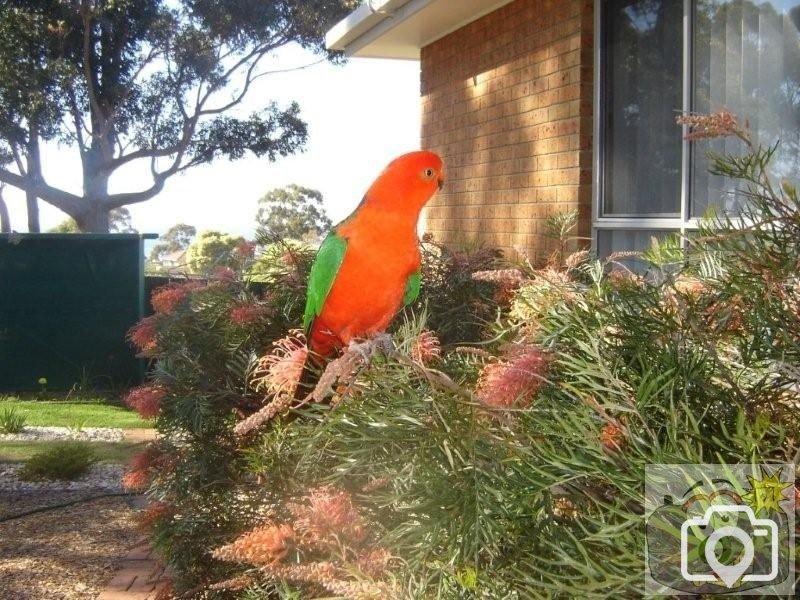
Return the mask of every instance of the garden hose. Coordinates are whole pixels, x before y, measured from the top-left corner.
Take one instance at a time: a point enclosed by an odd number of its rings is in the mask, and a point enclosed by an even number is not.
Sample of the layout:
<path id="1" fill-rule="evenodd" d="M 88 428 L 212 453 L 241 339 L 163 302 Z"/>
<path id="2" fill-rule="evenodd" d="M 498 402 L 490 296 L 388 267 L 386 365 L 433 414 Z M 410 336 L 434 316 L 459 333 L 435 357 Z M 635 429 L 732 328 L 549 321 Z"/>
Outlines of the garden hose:
<path id="1" fill-rule="evenodd" d="M 0 517 L 0 523 L 6 522 L 35 514 L 68 507 L 76 504 L 112 497 L 127 497 L 140 495 L 133 492 L 108 492 L 110 493 L 99 494 L 77 499 L 62 503 L 40 507 L 19 513 Z"/>

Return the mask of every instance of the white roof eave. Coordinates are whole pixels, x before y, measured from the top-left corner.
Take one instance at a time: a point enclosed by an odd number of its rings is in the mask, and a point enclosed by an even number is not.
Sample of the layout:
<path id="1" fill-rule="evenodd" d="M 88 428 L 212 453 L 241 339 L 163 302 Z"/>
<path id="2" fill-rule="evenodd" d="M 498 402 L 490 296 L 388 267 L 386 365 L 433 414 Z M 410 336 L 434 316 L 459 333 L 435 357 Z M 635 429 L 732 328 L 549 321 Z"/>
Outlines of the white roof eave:
<path id="1" fill-rule="evenodd" d="M 329 49 L 343 51 L 347 56 L 360 57 L 372 57 L 419 60 L 420 49 L 453 31 L 508 3 L 513 0 L 371 0 L 362 4 L 348 16 L 330 29 L 326 36 L 326 45 Z"/>

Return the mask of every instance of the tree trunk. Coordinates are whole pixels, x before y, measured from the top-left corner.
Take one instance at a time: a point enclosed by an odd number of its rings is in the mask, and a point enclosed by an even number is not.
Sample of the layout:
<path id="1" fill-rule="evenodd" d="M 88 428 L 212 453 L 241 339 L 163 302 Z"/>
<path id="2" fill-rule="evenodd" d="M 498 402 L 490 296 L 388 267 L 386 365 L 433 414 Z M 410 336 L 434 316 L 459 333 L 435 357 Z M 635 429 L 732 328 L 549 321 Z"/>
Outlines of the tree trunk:
<path id="1" fill-rule="evenodd" d="M 43 181 L 38 132 L 37 128 L 35 124 L 31 124 L 30 129 L 30 139 L 26 158 L 27 162 L 27 177 L 33 182 L 38 183 Z M 28 231 L 34 233 L 39 233 L 41 230 L 40 225 L 38 199 L 35 193 L 27 189 L 26 194 L 27 217 L 28 223 Z"/>
<path id="2" fill-rule="evenodd" d="M 87 206 L 87 210 L 79 215 L 72 215 L 82 233 L 109 233 L 109 211 L 103 206 L 91 205 L 93 206 Z"/>
<path id="3" fill-rule="evenodd" d="M 85 208 L 79 215 L 73 215 L 81 231 L 87 233 L 109 233 L 108 187 L 109 175 L 104 169 L 104 162 L 99 142 L 95 139 L 88 151 L 84 153 L 82 162 L 83 170 L 83 181 Z"/>
<path id="4" fill-rule="evenodd" d="M 41 231 L 40 226 L 38 200 L 35 194 L 27 190 L 26 195 L 27 216 L 28 226 L 28 231 L 34 233 L 38 233 Z"/>
<path id="5" fill-rule="evenodd" d="M 11 233 L 11 229 L 9 212 L 6 204 L 2 194 L 3 189 L 0 187 L 0 233 Z"/>

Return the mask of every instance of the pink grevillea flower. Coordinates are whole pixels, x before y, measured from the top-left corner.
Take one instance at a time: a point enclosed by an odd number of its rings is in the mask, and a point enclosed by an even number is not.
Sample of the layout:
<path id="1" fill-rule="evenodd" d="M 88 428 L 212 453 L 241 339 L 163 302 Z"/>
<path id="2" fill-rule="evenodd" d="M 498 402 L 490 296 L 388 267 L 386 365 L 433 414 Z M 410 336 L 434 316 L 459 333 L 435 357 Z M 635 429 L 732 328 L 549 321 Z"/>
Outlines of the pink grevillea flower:
<path id="1" fill-rule="evenodd" d="M 393 558 L 392 554 L 383 548 L 373 548 L 358 556 L 357 561 L 360 570 L 371 577 L 376 578 L 383 576 L 386 572 L 390 562 Z"/>
<path id="2" fill-rule="evenodd" d="M 172 510 L 169 504 L 158 501 L 150 503 L 144 511 L 137 516 L 137 525 L 140 529 L 145 530 L 152 528 L 159 520 L 170 514 Z"/>
<path id="3" fill-rule="evenodd" d="M 147 471 L 153 468 L 159 468 L 170 462 L 162 447 L 152 443 L 143 450 L 133 455 L 128 463 L 131 470 L 140 470 Z"/>
<path id="4" fill-rule="evenodd" d="M 507 350 L 505 360 L 487 365 L 481 373 L 476 394 L 479 400 L 488 406 L 496 408 L 526 407 L 532 402 L 543 383 L 543 375 L 546 371 L 547 361 L 546 355 L 538 347 L 526 345 L 512 347 Z"/>
<path id="5" fill-rule="evenodd" d="M 478 281 L 484 281 L 496 283 L 502 283 L 519 284 L 526 280 L 526 278 L 519 269 L 512 268 L 510 269 L 501 269 L 478 271 L 472 273 L 472 279 Z"/>
<path id="6" fill-rule="evenodd" d="M 259 366 L 257 384 L 265 387 L 273 393 L 285 393 L 291 396 L 299 382 L 308 352 L 303 334 L 300 330 L 292 330 L 288 335 L 275 342 L 273 352 L 261 358 Z"/>
<path id="7" fill-rule="evenodd" d="M 427 330 L 423 330 L 416 338 L 411 348 L 411 357 L 416 361 L 426 365 L 435 362 L 441 358 L 441 348 L 439 339 L 434 332 Z"/>
<path id="8" fill-rule="evenodd" d="M 336 489 L 330 486 L 324 486 L 315 489 L 305 496 L 302 503 L 290 505 L 288 510 L 295 516 L 294 529 L 302 533 L 304 541 L 316 547 L 323 547 L 332 543 L 336 546 L 341 539 L 353 542 L 360 542 L 365 538 L 367 531 L 364 523 L 359 513 L 352 503 L 352 498 L 347 492 Z"/>
<path id="9" fill-rule="evenodd" d="M 607 423 L 601 429 L 599 437 L 602 447 L 607 451 L 612 453 L 620 451 L 624 446 L 627 440 L 627 433 L 625 429 L 618 424 L 614 423 Z"/>
<path id="10" fill-rule="evenodd" d="M 162 402 L 166 394 L 166 389 L 159 385 L 153 384 L 146 384 L 131 389 L 125 397 L 124 402 L 145 418 L 151 418 L 158 414 Z"/>
<path id="11" fill-rule="evenodd" d="M 123 489 L 131 491 L 142 491 L 147 488 L 149 481 L 149 477 L 147 471 L 141 470 L 130 470 L 124 474 L 121 481 Z"/>
<path id="12" fill-rule="evenodd" d="M 157 350 L 156 333 L 157 335 L 155 316 L 146 317 L 141 320 L 128 331 L 127 338 L 143 355 L 148 356 L 154 354 Z"/>
<path id="13" fill-rule="evenodd" d="M 220 560 L 245 563 L 255 565 L 268 565 L 278 562 L 286 556 L 293 545 L 296 535 L 291 526 L 285 525 L 268 524 L 257 528 L 239 537 L 233 542 L 214 551 L 213 556 Z"/>
<path id="14" fill-rule="evenodd" d="M 201 282 L 192 281 L 179 284 L 172 284 L 160 287 L 154 291 L 151 297 L 151 303 L 156 313 L 163 314 L 168 314 L 172 313 L 178 304 L 191 294 L 191 292 L 204 286 Z"/>
<path id="15" fill-rule="evenodd" d="M 264 307 L 254 304 L 241 303 L 233 306 L 230 311 L 229 316 L 231 323 L 238 325 L 248 325 L 258 321 L 260 319 L 265 315 L 266 311 Z"/>

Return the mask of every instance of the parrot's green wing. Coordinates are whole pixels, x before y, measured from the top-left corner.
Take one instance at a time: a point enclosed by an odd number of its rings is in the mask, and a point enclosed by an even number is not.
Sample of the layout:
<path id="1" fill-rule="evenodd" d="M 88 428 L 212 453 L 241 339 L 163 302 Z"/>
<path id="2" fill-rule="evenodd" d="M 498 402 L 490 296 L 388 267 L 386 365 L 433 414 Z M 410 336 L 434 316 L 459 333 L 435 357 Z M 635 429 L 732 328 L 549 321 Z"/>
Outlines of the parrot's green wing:
<path id="1" fill-rule="evenodd" d="M 417 299 L 421 285 L 421 275 L 419 271 L 416 271 L 409 276 L 407 280 L 403 301 L 405 306 L 413 303 Z"/>
<path id="2" fill-rule="evenodd" d="M 310 273 L 306 305 L 304 315 L 304 329 L 307 335 L 310 331 L 313 321 L 322 311 L 323 306 L 345 256 L 347 241 L 333 230 L 324 240 L 313 263 Z"/>

